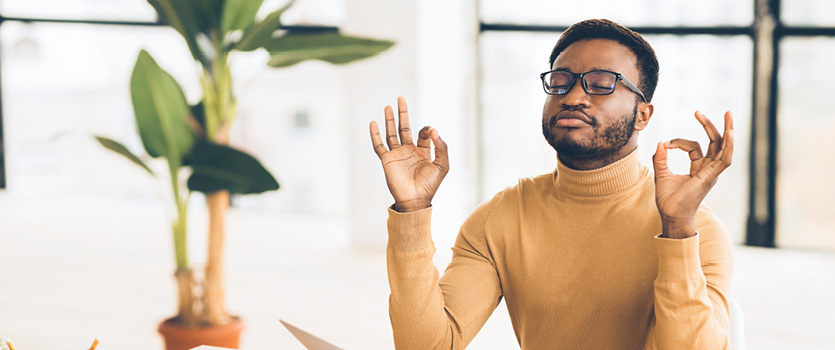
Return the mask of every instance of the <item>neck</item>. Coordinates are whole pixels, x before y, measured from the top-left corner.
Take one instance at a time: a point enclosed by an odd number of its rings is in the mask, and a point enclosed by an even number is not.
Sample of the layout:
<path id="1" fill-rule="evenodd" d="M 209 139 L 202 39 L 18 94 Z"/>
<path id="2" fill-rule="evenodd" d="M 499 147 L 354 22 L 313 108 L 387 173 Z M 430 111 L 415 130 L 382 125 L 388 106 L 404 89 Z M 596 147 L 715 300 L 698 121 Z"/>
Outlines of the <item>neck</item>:
<path id="1" fill-rule="evenodd" d="M 593 156 L 589 157 L 567 157 L 557 154 L 559 161 L 568 168 L 576 170 L 590 170 L 602 168 L 615 162 L 622 159 L 633 152 L 637 147 L 637 143 L 631 142 L 626 145 L 615 152 L 604 156 L 598 157 Z"/>
<path id="2" fill-rule="evenodd" d="M 573 195 L 585 197 L 600 197 L 620 192 L 632 188 L 648 174 L 648 169 L 640 164 L 637 150 L 618 160 L 603 167 L 591 170 L 580 170 L 570 168 L 559 159 L 554 175 L 555 185 L 563 192 Z"/>

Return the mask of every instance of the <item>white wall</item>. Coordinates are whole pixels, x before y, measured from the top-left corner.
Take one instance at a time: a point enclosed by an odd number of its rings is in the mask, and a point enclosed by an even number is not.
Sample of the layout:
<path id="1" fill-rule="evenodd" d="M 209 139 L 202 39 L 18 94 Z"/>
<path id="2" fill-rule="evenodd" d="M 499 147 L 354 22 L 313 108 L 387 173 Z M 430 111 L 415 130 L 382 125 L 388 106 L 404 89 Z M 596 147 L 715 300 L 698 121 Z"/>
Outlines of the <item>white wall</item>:
<path id="1" fill-rule="evenodd" d="M 384 106 L 389 105 L 396 107 L 396 98 L 404 95 L 409 105 L 412 129 L 416 131 L 426 124 L 436 128 L 450 147 L 451 169 L 433 202 L 433 221 L 440 228 L 433 235 L 439 247 L 450 246 L 476 188 L 465 184 L 472 183 L 473 172 L 470 165 L 475 149 L 466 142 L 473 139 L 472 121 L 475 115 L 475 103 L 476 73 L 475 60 L 477 28 L 474 2 L 356 0 L 348 2 L 346 23 L 342 27 L 345 33 L 356 34 L 385 33 L 387 39 L 396 41 L 395 47 L 372 62 L 360 62 L 349 67 L 346 79 L 348 86 L 347 107 L 350 123 L 350 199 L 351 240 L 356 247 L 383 247 L 386 242 L 386 207 L 392 204 L 393 200 L 388 192 L 380 163 L 372 149 L 368 131 L 369 121 L 376 120 L 382 126 Z M 440 248 L 441 260 L 448 249 Z M 356 89 L 356 82 L 362 82 L 362 89 Z"/>

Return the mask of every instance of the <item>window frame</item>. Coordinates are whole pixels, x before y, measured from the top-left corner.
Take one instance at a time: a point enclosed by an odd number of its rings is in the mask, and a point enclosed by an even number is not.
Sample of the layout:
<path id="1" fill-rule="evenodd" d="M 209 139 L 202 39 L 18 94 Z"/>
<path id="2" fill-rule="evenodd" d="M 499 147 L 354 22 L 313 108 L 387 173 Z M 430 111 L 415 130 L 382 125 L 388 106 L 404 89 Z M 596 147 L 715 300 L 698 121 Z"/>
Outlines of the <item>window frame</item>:
<path id="1" fill-rule="evenodd" d="M 754 18 L 752 23 L 746 26 L 633 26 L 629 28 L 644 35 L 677 35 L 748 36 L 753 44 L 751 59 L 753 63 L 752 96 L 752 114 L 750 142 L 748 216 L 746 225 L 745 246 L 775 247 L 776 193 L 778 139 L 777 132 L 778 93 L 780 58 L 780 44 L 786 38 L 809 37 L 835 37 L 835 27 L 785 25 L 781 19 L 781 0 L 752 0 L 754 4 Z M 499 23 L 487 23 L 479 18 L 479 36 L 486 32 L 496 31 L 561 33 L 567 29 L 568 25 L 534 25 Z M 481 147 L 478 147 L 476 174 L 479 195 L 484 186 L 483 174 L 486 169 Z M 480 112 L 476 117 L 476 144 L 483 145 L 482 134 L 483 116 Z M 478 65 L 482 67 L 482 59 L 479 51 Z M 476 95 L 481 96 L 482 88 L 480 84 Z M 757 142 L 763 139 L 768 142 L 764 143 Z M 757 146 L 766 143 L 767 147 Z M 478 198 L 480 203 L 485 198 Z"/>
<path id="2" fill-rule="evenodd" d="M 750 246 L 775 247 L 776 191 L 778 141 L 777 136 L 777 113 L 780 55 L 779 47 L 783 39 L 801 37 L 835 37 L 835 27 L 817 26 L 796 26 L 784 24 L 781 19 L 781 0 L 754 0 L 754 22 L 747 26 L 636 26 L 630 28 L 642 34 L 699 35 L 731 36 L 746 35 L 753 41 L 752 59 L 754 70 L 752 88 L 752 116 L 749 170 L 749 211 L 745 244 Z M 0 14 L 0 30 L 5 22 L 81 24 L 130 26 L 165 26 L 160 22 L 101 20 L 83 20 L 48 18 L 6 17 Z M 479 34 L 491 31 L 542 32 L 561 32 L 567 29 L 567 25 L 555 26 L 489 23 L 479 20 Z M 2 93 L 2 62 L 0 62 L 0 191 L 7 188 L 5 159 Z M 478 194 L 483 187 L 484 156 L 479 149 L 476 171 Z M 286 26 L 282 29 L 296 30 L 339 31 L 337 27 L 321 26 Z M 757 149 L 757 141 L 763 137 L 767 140 L 767 149 Z M 483 116 L 479 112 L 476 118 L 476 130 L 481 130 Z M 482 143 L 482 135 L 478 131 L 475 135 L 477 145 Z M 762 67 L 761 58 L 765 56 L 770 56 L 764 63 L 770 67 Z M 476 63 L 481 65 L 480 52 Z M 481 95 L 480 84 L 476 95 Z M 764 79 L 758 78 L 765 71 Z"/>
<path id="3" fill-rule="evenodd" d="M 151 27 L 161 27 L 167 25 L 158 20 L 153 22 L 143 21 L 101 20 L 96 20 L 49 18 L 27 17 L 8 17 L 4 16 L 0 12 L 0 30 L 2 30 L 4 23 L 9 22 L 36 23 L 55 23 L 71 25 L 80 24 L 128 26 Z M 2 39 L 0 39 L 0 191 L 7 189 L 8 185 L 6 178 L 6 171 L 4 129 L 4 114 L 2 93 L 3 89 L 2 76 Z M 298 32 L 338 32 L 339 28 L 333 26 L 299 25 L 282 25 L 280 29 Z"/>

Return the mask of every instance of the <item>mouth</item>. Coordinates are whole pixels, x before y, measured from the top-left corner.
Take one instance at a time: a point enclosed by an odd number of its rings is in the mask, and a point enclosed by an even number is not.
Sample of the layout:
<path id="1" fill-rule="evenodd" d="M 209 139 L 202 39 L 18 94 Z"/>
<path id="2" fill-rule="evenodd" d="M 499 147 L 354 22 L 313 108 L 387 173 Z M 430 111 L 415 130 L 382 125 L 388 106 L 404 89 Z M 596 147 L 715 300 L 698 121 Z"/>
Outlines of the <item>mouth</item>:
<path id="1" fill-rule="evenodd" d="M 559 127 L 574 128 L 581 127 L 587 125 L 591 125 L 591 121 L 589 117 L 585 114 L 579 111 L 573 110 L 565 110 L 560 112 L 552 118 L 551 123 L 551 127 Z"/>

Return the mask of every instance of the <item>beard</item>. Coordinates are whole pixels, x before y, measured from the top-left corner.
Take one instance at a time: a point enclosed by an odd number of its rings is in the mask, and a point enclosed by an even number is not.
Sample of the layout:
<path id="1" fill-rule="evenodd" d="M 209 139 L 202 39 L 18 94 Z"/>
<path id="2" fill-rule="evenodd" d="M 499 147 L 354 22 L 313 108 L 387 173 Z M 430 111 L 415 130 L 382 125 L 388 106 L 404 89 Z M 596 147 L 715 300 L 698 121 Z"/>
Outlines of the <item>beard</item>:
<path id="1" fill-rule="evenodd" d="M 552 116 L 548 121 L 544 121 L 542 125 L 543 135 L 548 143 L 555 149 L 558 155 L 571 158 L 595 158 L 602 159 L 611 156 L 626 145 L 631 138 L 633 133 L 636 120 L 638 104 L 636 103 L 631 114 L 629 113 L 623 115 L 613 123 L 607 126 L 602 126 L 596 117 L 582 111 L 578 111 L 587 116 L 590 122 L 594 135 L 590 140 L 584 140 L 580 141 L 567 137 L 557 138 L 551 130 L 556 121 L 556 115 Z"/>

